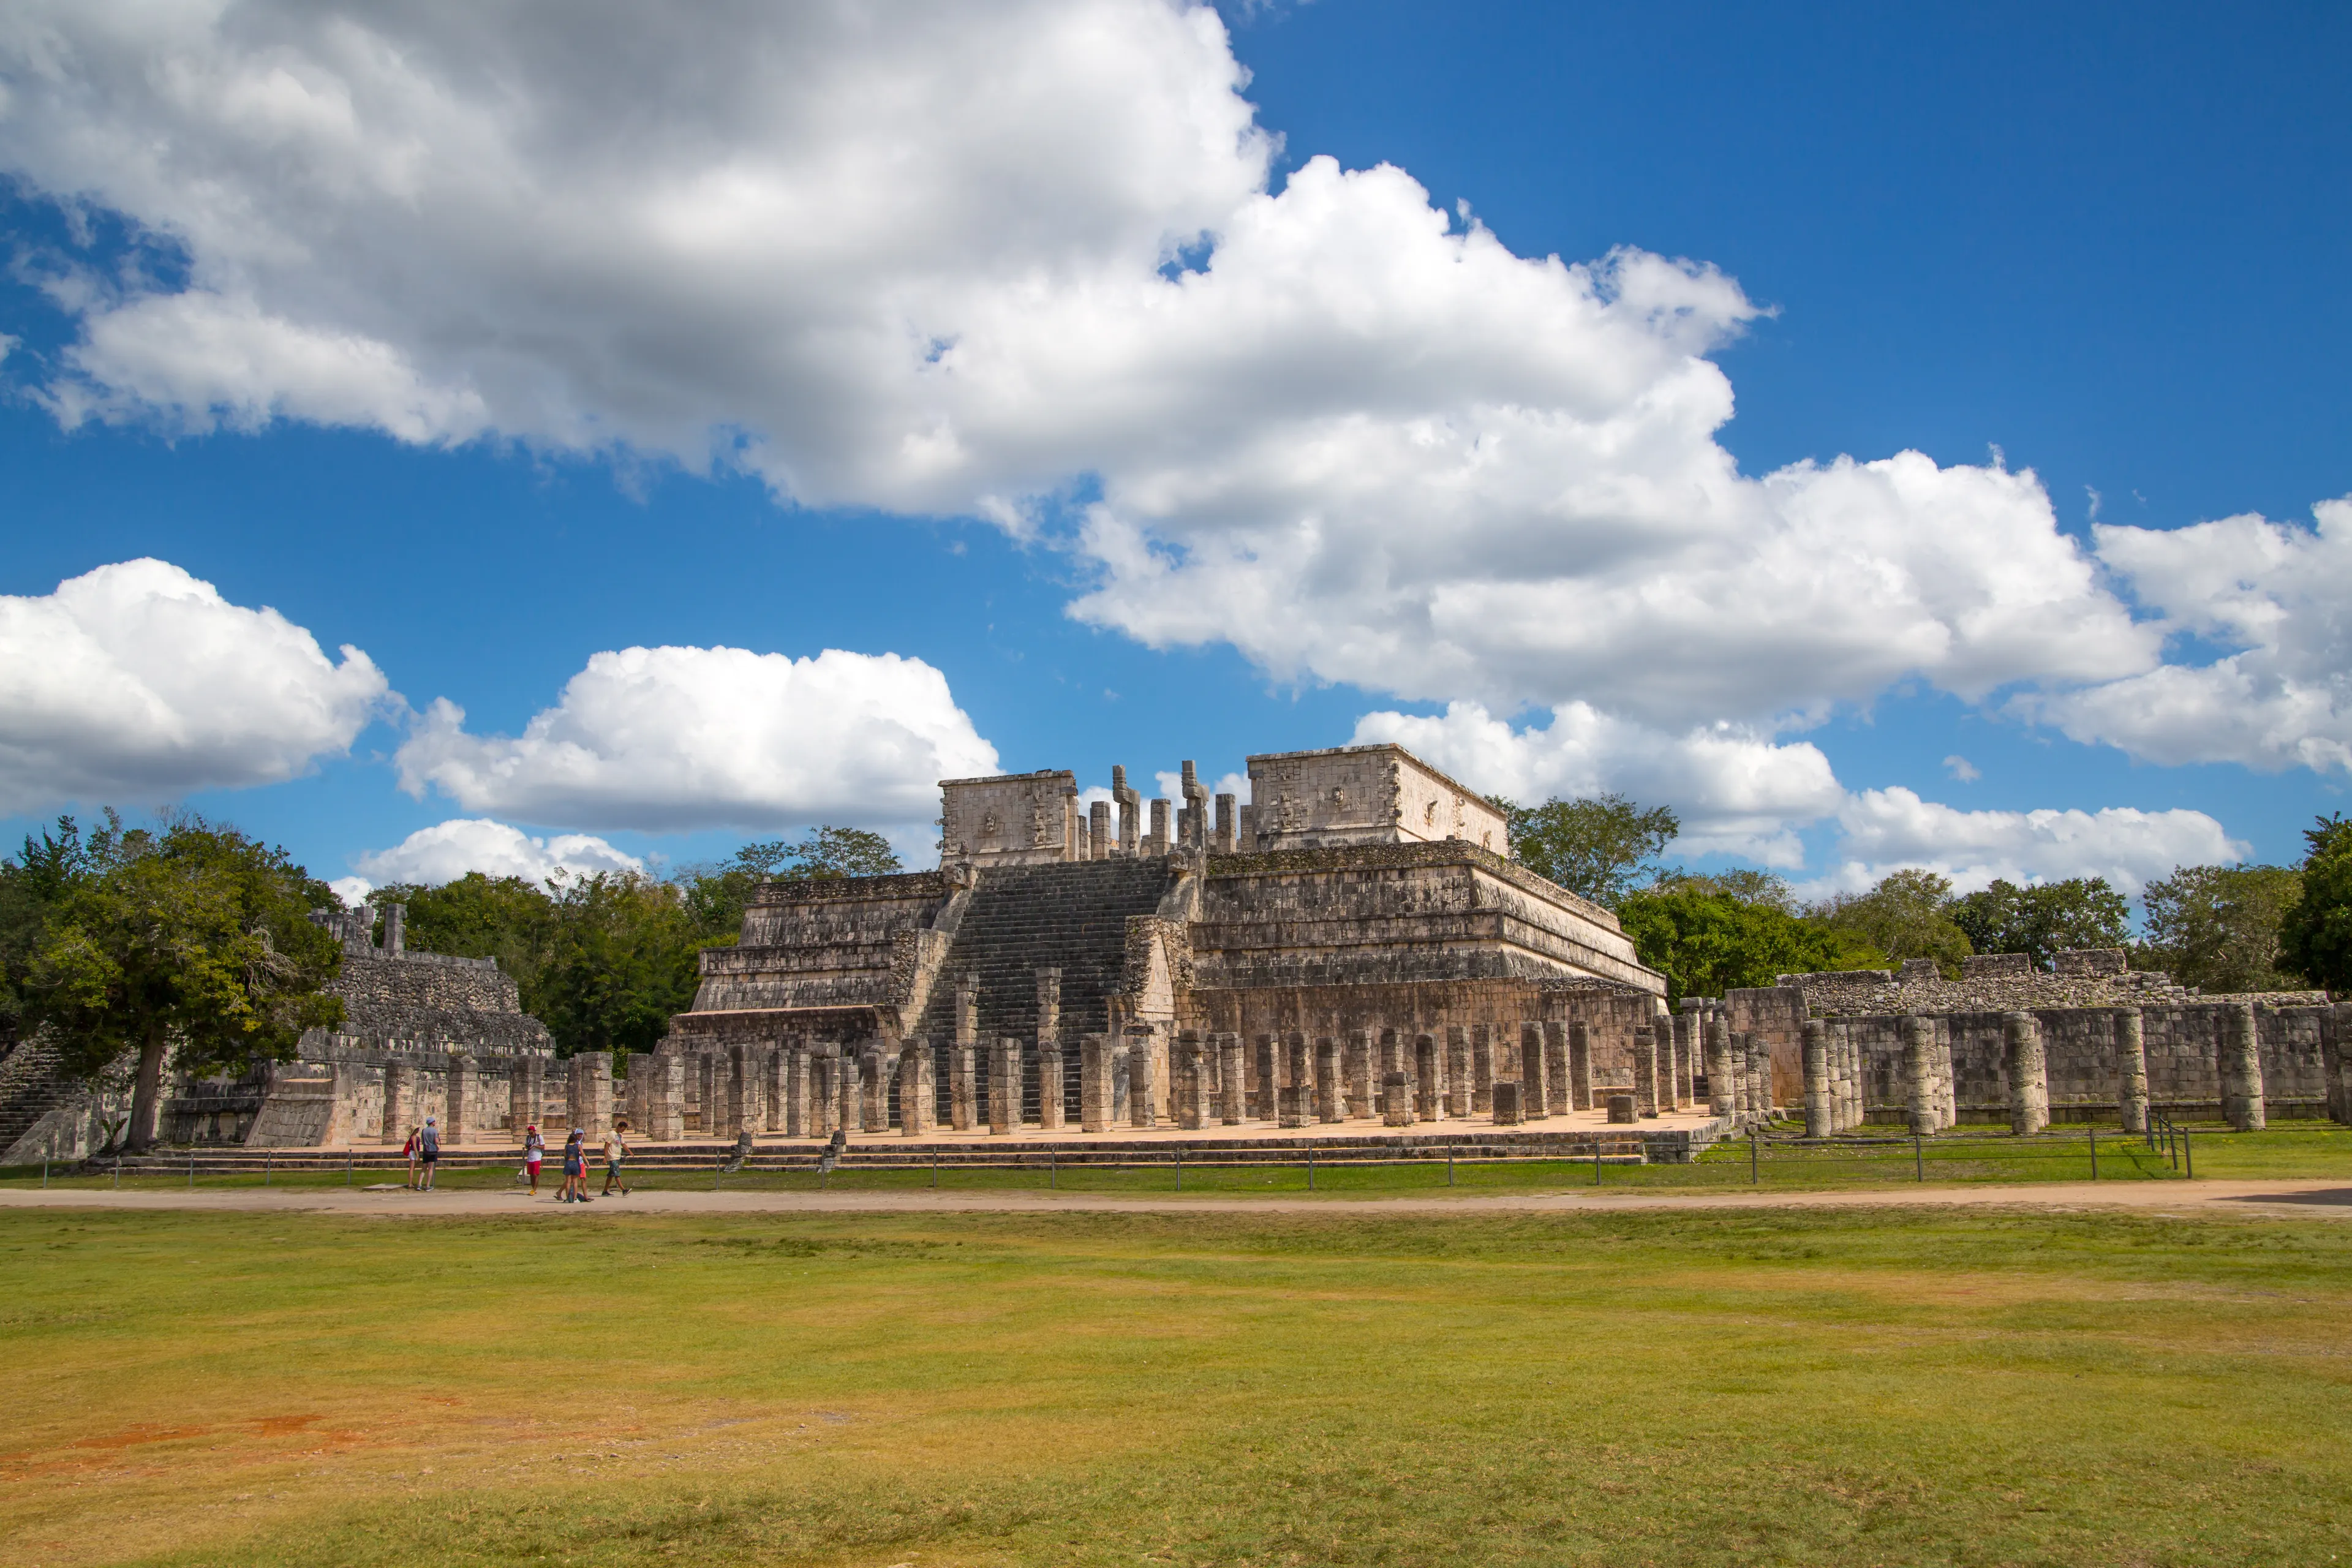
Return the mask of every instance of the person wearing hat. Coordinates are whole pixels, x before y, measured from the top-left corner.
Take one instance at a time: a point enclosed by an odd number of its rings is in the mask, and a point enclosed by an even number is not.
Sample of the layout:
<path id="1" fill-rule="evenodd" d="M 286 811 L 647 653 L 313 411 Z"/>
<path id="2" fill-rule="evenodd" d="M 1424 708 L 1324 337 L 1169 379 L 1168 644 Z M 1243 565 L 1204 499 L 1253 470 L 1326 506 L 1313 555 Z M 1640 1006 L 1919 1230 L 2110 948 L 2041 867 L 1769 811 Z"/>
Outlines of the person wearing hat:
<path id="1" fill-rule="evenodd" d="M 539 1189 L 540 1178 L 546 1148 L 543 1137 L 534 1122 L 527 1127 L 523 1151 L 525 1170 L 529 1178 L 530 1196 L 536 1197 Z"/>
<path id="2" fill-rule="evenodd" d="M 421 1191 L 432 1191 L 434 1187 L 439 1151 L 439 1136 L 436 1119 L 428 1116 L 421 1136 L 419 1154 L 423 1169 Z"/>

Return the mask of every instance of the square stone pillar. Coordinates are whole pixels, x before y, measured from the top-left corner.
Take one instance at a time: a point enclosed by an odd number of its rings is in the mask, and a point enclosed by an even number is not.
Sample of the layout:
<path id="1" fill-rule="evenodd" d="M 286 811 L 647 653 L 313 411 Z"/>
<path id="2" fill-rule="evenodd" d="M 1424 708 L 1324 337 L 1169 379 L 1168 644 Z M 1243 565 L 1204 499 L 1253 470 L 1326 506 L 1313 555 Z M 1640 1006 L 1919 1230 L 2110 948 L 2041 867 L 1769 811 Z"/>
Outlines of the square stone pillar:
<path id="1" fill-rule="evenodd" d="M 1198 1031 L 1188 1029 L 1181 1032 L 1176 1038 L 1172 1073 L 1176 1125 L 1182 1131 L 1201 1131 L 1209 1124 L 1210 1110 L 1208 1085 L 1210 1077 L 1205 1050 Z"/>
<path id="2" fill-rule="evenodd" d="M 611 1064 L 608 1053 L 593 1052 L 575 1055 L 569 1062 L 569 1110 L 572 1125 L 579 1126 L 591 1140 L 600 1139 L 611 1121 Z"/>
<path id="3" fill-rule="evenodd" d="M 1021 1126 L 1024 1087 L 1022 1043 L 1013 1037 L 1002 1037 L 996 1043 L 991 1060 L 989 1131 L 994 1135 L 1017 1131 Z"/>
<path id="4" fill-rule="evenodd" d="M 644 1137 L 656 1141 L 676 1141 L 683 1135 L 683 1058 L 673 1051 L 660 1051 L 637 1065 L 631 1077 L 640 1070 L 648 1076 L 645 1102 L 646 1125 L 641 1131 Z"/>
<path id="5" fill-rule="evenodd" d="M 2223 1116 L 2234 1131 L 2260 1131 L 2266 1127 L 2265 1087 L 2259 1051 L 2259 1024 L 2254 1003 L 2246 1001 L 2227 1005 L 2220 1018 L 2220 1072 Z"/>
<path id="6" fill-rule="evenodd" d="M 1396 1128 L 1410 1127 L 1415 1123 L 1411 1099 L 1409 1079 L 1402 1071 L 1384 1073 L 1382 1082 L 1383 1123 L 1388 1127 Z"/>
<path id="7" fill-rule="evenodd" d="M 1315 1042 L 1316 1068 L 1316 1104 L 1318 1121 L 1324 1123 L 1337 1123 L 1345 1120 L 1341 1089 L 1342 1077 L 1339 1066 L 1339 1046 L 1338 1040 L 1329 1037 L 1318 1037 Z"/>
<path id="8" fill-rule="evenodd" d="M 1066 1124 L 1066 1070 L 1064 1049 L 1058 1037 L 1040 1040 L 1038 1054 L 1039 1126 L 1045 1130 L 1061 1130 Z"/>
<path id="9" fill-rule="evenodd" d="M 756 1134 L 764 1128 L 766 1118 L 763 1091 L 762 1052 L 758 1045 L 740 1044 L 730 1047 L 729 1059 L 732 1131 L 738 1137 L 747 1131 Z"/>
<path id="10" fill-rule="evenodd" d="M 1080 1047 L 1081 1131 L 1087 1133 L 1106 1132 L 1113 1121 L 1113 1053 L 1109 1035 L 1088 1034 L 1081 1037 Z"/>
<path id="11" fill-rule="evenodd" d="M 1933 1076 L 1934 1056 L 1934 1026 L 1932 1018 L 1910 1014 L 1900 1020 L 1904 1051 L 1904 1087 L 1907 1100 L 1908 1126 L 1911 1132 L 1922 1134 L 1938 1131 L 1937 1101 Z"/>
<path id="12" fill-rule="evenodd" d="M 978 1117 L 978 1049 L 972 1043 L 959 1041 L 950 1047 L 950 1066 L 951 1124 L 954 1131 L 966 1133 L 976 1129 Z"/>
<path id="13" fill-rule="evenodd" d="M 1573 1110 L 1589 1110 L 1594 1109 L 1594 1091 L 1592 1079 L 1590 1027 L 1587 1023 L 1579 1021 L 1569 1024 L 1569 1075 L 1570 1103 Z"/>
<path id="14" fill-rule="evenodd" d="M 2113 1026 L 2119 1081 L 2118 1095 L 2123 1131 L 2145 1134 L 2148 1126 L 2150 1101 L 2142 1012 L 2137 1008 L 2125 1008 L 2115 1013 Z"/>
<path id="15" fill-rule="evenodd" d="M 1748 1034 L 1748 1076 L 1753 1110 L 1759 1121 L 1769 1121 L 1775 1109 L 1772 1065 L 1769 1042 L 1759 1031 Z"/>
<path id="16" fill-rule="evenodd" d="M 887 1052 L 879 1041 L 869 1041 L 860 1046 L 856 1059 L 857 1085 L 859 1092 L 858 1121 L 860 1130 L 872 1134 L 888 1131 L 888 1073 L 895 1067 L 896 1050 Z"/>
<path id="17" fill-rule="evenodd" d="M 1311 1108 L 1312 1065 L 1310 1043 L 1302 1032 L 1291 1031 L 1283 1037 L 1282 1086 L 1305 1090 L 1305 1103 Z"/>
<path id="18" fill-rule="evenodd" d="M 1276 1114 L 1276 1093 L 1279 1080 L 1276 1037 L 1270 1034 L 1259 1034 L 1254 1041 L 1254 1063 L 1256 1079 L 1255 1115 L 1258 1120 L 1273 1121 Z"/>
<path id="19" fill-rule="evenodd" d="M 783 1094 L 783 1131 L 788 1137 L 803 1138 L 812 1135 L 810 1072 L 811 1068 L 809 1051 L 804 1038 L 795 1038 L 788 1043 L 782 1054 Z"/>
<path id="20" fill-rule="evenodd" d="M 1416 1118 L 1434 1121 L 1443 1121 L 1446 1112 L 1447 1087 L 1444 1075 L 1444 1062 L 1442 1044 L 1434 1034 L 1422 1031 L 1413 1037 L 1410 1066 L 1413 1074 L 1413 1097 Z"/>
<path id="21" fill-rule="evenodd" d="M 1471 1066 L 1471 1107 L 1473 1113 L 1486 1113 L 1491 1110 L 1491 1089 L 1496 1079 L 1493 1032 L 1489 1024 L 1472 1025 L 1470 1032 Z"/>
<path id="22" fill-rule="evenodd" d="M 509 1122 L 513 1136 L 520 1143 L 529 1126 L 539 1121 L 544 1097 L 544 1058 L 534 1055 L 523 1055 L 512 1058 L 509 1078 Z"/>
<path id="23" fill-rule="evenodd" d="M 1574 1109 L 1568 1068 L 1569 1052 L 1566 1026 L 1562 1021 L 1546 1021 L 1542 1026 L 1548 1112 L 1562 1116 Z"/>
<path id="24" fill-rule="evenodd" d="M 1519 1084 L 1498 1079 L 1492 1088 L 1492 1117 L 1495 1126 L 1518 1125 L 1521 1121 Z"/>
<path id="25" fill-rule="evenodd" d="M 929 1133 L 935 1115 L 935 1098 L 932 1080 L 932 1054 L 928 1041 L 911 1038 L 903 1044 L 898 1059 L 901 1136 L 913 1138 Z"/>
<path id="26" fill-rule="evenodd" d="M 1522 1117 L 1530 1121 L 1548 1116 L 1549 1097 L 1542 1027 L 1540 1022 L 1523 1022 L 1520 1027 L 1519 1051 Z"/>
<path id="27" fill-rule="evenodd" d="M 1157 1126 L 1160 1109 L 1157 1092 L 1157 1078 L 1154 1048 L 1155 1034 L 1149 1026 L 1130 1025 L 1127 1031 L 1129 1070 L 1129 1110 L 1133 1127 L 1149 1130 Z"/>
<path id="28" fill-rule="evenodd" d="M 1388 1110 L 1388 1086 L 1391 1076 L 1401 1078 L 1410 1086 L 1412 1077 L 1406 1062 L 1406 1043 L 1397 1029 L 1384 1027 L 1380 1032 L 1378 1039 L 1378 1070 L 1381 1087 L 1381 1106 L 1384 1118 Z"/>
<path id="29" fill-rule="evenodd" d="M 786 1078 L 787 1050 L 782 1044 L 762 1047 L 759 1056 L 763 1113 L 762 1131 L 781 1134 L 785 1131 Z"/>
<path id="30" fill-rule="evenodd" d="M 2046 1055 L 2038 1019 L 2029 1011 L 2012 1011 L 2002 1016 L 2011 1130 L 2015 1135 L 2027 1136 L 2042 1131 L 2049 1123 Z"/>
<path id="31" fill-rule="evenodd" d="M 383 1108 L 382 1122 L 382 1136 L 384 1142 L 397 1146 L 404 1143 L 412 1127 L 422 1123 L 416 1113 L 415 1068 L 412 1064 L 393 1061 L 383 1068 Z"/>
<path id="32" fill-rule="evenodd" d="M 1472 1113 L 1472 1081 L 1468 1030 L 1465 1026 L 1447 1026 L 1444 1031 L 1444 1050 L 1448 1113 L 1455 1119 L 1465 1119 Z"/>
<path id="33" fill-rule="evenodd" d="M 1801 1026 L 1804 1124 L 1807 1138 L 1826 1138 L 1833 1131 L 1832 1107 L 1834 1096 L 1827 1026 L 1822 1020 L 1806 1019 Z"/>
<path id="34" fill-rule="evenodd" d="M 1655 1022 L 1649 1026 L 1637 1026 L 1633 1032 L 1632 1049 L 1637 1116 L 1654 1118 L 1660 1116 L 1664 1097 L 1661 1085 L 1660 1024 Z"/>
<path id="35" fill-rule="evenodd" d="M 1239 1125 L 1245 1120 L 1246 1109 L 1243 1038 L 1238 1032 L 1226 1032 L 1216 1037 L 1220 1060 L 1219 1103 L 1220 1121 L 1225 1125 Z"/>
<path id="36" fill-rule="evenodd" d="M 1349 1031 L 1345 1038 L 1344 1068 L 1347 1088 L 1347 1111 L 1351 1118 L 1365 1119 L 1375 1115 L 1373 1051 L 1372 1036 L 1369 1029 L 1359 1028 Z"/>
<path id="37" fill-rule="evenodd" d="M 444 1106 L 441 1122 L 441 1141 L 445 1146 L 453 1147 L 466 1142 L 472 1132 L 469 1107 L 476 1071 L 472 1061 L 462 1052 L 453 1052 L 448 1055 L 444 1079 Z"/>

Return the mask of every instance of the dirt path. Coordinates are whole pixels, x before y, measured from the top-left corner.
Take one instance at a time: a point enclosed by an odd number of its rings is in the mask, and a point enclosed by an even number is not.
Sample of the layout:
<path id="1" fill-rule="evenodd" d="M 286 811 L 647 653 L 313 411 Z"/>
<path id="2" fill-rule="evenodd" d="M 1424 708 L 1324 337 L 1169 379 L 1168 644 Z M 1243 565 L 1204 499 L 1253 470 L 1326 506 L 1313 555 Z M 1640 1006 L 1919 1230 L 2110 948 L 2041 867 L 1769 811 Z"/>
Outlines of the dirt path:
<path id="1" fill-rule="evenodd" d="M 2352 1185 L 2340 1180 L 2227 1180 L 1905 1187 L 1810 1193 L 1537 1193 L 1438 1197 L 1357 1198 L 1133 1196 L 1074 1193 L 971 1193 L 917 1191 L 861 1194 L 653 1191 L 602 1201 L 595 1214 L 1046 1213 L 1071 1212 L 1322 1214 L 1360 1217 L 1385 1214 L 1492 1214 L 1690 1209 L 2000 1206 L 2043 1209 L 2113 1208 L 2172 1214 L 2257 1212 L 2352 1219 Z M 0 1189 L 0 1208 L 79 1208 L 452 1215 L 542 1213 L 553 1219 L 583 1212 L 510 1192 L 238 1188 L 209 1192 L 121 1192 L 100 1189 Z"/>

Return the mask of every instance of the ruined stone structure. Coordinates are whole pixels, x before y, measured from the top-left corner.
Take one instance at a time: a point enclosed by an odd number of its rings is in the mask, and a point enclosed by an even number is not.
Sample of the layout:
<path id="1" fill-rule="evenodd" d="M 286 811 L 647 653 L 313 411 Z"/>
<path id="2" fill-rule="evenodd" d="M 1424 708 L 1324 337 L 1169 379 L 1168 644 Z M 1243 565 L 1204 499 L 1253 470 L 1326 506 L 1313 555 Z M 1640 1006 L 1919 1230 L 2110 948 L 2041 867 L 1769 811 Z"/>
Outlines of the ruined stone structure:
<path id="1" fill-rule="evenodd" d="M 700 991 L 660 1050 L 686 1063 L 741 1057 L 780 1085 L 757 1130 L 802 1136 L 845 1131 L 1230 1125 L 1244 1117 L 1297 1126 L 1375 1118 L 1391 1124 L 1493 1114 L 1497 1083 L 1526 1121 L 1601 1108 L 1612 1089 L 1630 1090 L 1649 1115 L 1694 1108 L 1694 1065 L 1663 1009 L 1664 978 L 1641 964 L 1613 915 L 1509 861 L 1506 819 L 1490 803 L 1397 747 L 1378 745 L 1250 757 L 1251 805 L 1210 793 L 1185 762 L 1179 802 L 1146 801 L 1115 768 L 1108 799 L 1084 810 L 1075 775 L 1056 771 L 943 782 L 941 865 L 935 870 L 832 881 L 768 883 L 755 895 L 738 946 L 706 952 Z M 723 1135 L 739 1130 L 742 1112 L 687 1068 L 652 1076 L 637 1118 Z"/>
<path id="2" fill-rule="evenodd" d="M 1722 999 L 1685 999 L 1683 1017 L 1761 1044 L 1775 1104 L 1804 1104 L 1808 1121 L 1839 1131 L 1865 1121 L 1931 1132 L 1966 1122 L 2035 1130 L 2053 1122 L 2112 1121 L 2138 1131 L 2151 1110 L 2178 1118 L 2221 1119 L 2245 1129 L 2279 1118 L 2352 1118 L 2352 1069 L 2337 1048 L 2352 1013 L 2321 991 L 2206 997 L 2158 973 L 2131 971 L 2120 949 L 2060 952 L 2051 971 L 2038 970 L 2024 953 L 1971 956 L 1954 981 L 1923 960 L 1898 970 L 1782 975 L 1775 987 L 1729 991 Z"/>
<path id="3" fill-rule="evenodd" d="M 492 961 L 416 952 L 404 945 L 403 906 L 384 906 L 383 945 L 375 944 L 369 911 L 315 910 L 311 918 L 338 933 L 344 944 L 340 973 L 328 991 L 343 998 L 348 1017 L 337 1029 L 311 1029 L 299 1042 L 296 1059 L 240 1079 L 175 1079 L 161 1110 L 158 1137 L 172 1143 L 238 1143 L 259 1148 L 403 1142 L 410 1128 L 434 1116 L 447 1144 L 514 1137 L 530 1121 L 562 1129 L 574 1124 L 574 1096 L 546 1026 L 520 1011 L 517 984 Z"/>

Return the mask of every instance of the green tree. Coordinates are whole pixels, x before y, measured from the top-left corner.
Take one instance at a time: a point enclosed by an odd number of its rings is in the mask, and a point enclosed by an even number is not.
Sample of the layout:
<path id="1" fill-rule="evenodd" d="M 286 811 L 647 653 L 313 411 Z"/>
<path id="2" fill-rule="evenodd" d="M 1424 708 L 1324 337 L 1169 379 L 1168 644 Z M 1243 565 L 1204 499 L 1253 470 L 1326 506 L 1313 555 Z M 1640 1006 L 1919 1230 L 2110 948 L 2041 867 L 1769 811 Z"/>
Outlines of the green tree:
<path id="1" fill-rule="evenodd" d="M 2300 871 L 2300 897 L 2282 918 L 2278 955 L 2282 967 L 2305 977 L 2311 984 L 2339 993 L 2352 991 L 2352 825 L 2339 814 L 2322 818 L 2305 835 L 2310 851 Z"/>
<path id="2" fill-rule="evenodd" d="M 192 814 L 168 819 L 161 834 L 124 829 L 111 812 L 85 843 L 64 823 L 68 843 L 52 844 L 51 869 L 67 879 L 49 909 L 22 989 L 24 1017 L 53 1031 L 67 1071 L 92 1079 L 127 1051 L 138 1058 L 126 1146 L 142 1151 L 153 1142 L 165 1059 L 192 1073 L 246 1070 L 262 1061 L 287 1059 L 304 1030 L 341 1021 L 342 1002 L 320 992 L 341 963 L 339 943 L 307 916 L 334 895 L 284 854 Z"/>
<path id="3" fill-rule="evenodd" d="M 1772 905 L 1687 886 L 1628 894 L 1618 906 L 1619 918 L 1643 963 L 1665 975 L 1671 1001 L 1687 995 L 1721 995 L 1727 987 L 1770 986 L 1781 973 L 1885 967 L 1886 956 L 1848 932 Z"/>
<path id="4" fill-rule="evenodd" d="M 2179 983 L 2218 993 L 2297 989 L 2296 982 L 2279 968 L 2280 931 L 2284 917 L 2301 897 L 2304 879 L 2295 870 L 2273 866 L 2176 868 L 2171 876 L 2149 883 L 2143 896 L 2144 940 L 2135 951 L 2137 966 L 2169 972 Z"/>
<path id="5" fill-rule="evenodd" d="M 1972 952 L 1970 938 L 1952 918 L 1951 885 L 1948 879 L 1927 869 L 1908 868 L 1891 873 L 1865 893 L 1835 896 L 1813 906 L 1809 912 L 1815 918 L 1884 952 L 1893 963 L 1916 958 L 1934 960 L 1948 978 L 1958 978 L 1960 962 Z"/>
<path id="6" fill-rule="evenodd" d="M 751 894 L 762 880 L 807 880 L 889 874 L 904 868 L 884 836 L 860 828 L 826 826 L 814 829 L 796 843 L 778 839 L 744 845 L 727 862 L 688 869 L 679 878 L 690 920 L 714 942 L 735 941 Z"/>
<path id="7" fill-rule="evenodd" d="M 1667 807 L 1643 808 L 1620 794 L 1563 801 L 1556 798 L 1537 806 L 1521 806 L 1497 796 L 1495 803 L 1508 820 L 1512 855 L 1520 864 L 1560 886 L 1606 907 L 1616 908 L 1631 890 L 1657 875 L 1657 858 L 1679 833 L 1678 817 Z"/>
<path id="8" fill-rule="evenodd" d="M 1952 920 L 1968 939 L 1974 952 L 1981 953 L 2021 952 L 2031 955 L 2037 966 L 2046 967 L 2056 952 L 2072 949 L 2124 947 L 2128 938 L 2128 902 L 2102 878 L 2076 879 L 2023 887 L 1998 879 L 1986 889 L 1962 897 L 1951 908 Z"/>
<path id="9" fill-rule="evenodd" d="M 478 871 L 435 887 L 390 883 L 370 894 L 370 902 L 379 908 L 394 901 L 405 905 L 405 942 L 421 951 L 476 958 L 494 958 L 527 995 L 533 994 L 552 948 L 556 904 L 546 889 L 517 877 L 490 878 Z"/>
<path id="10" fill-rule="evenodd" d="M 1799 913 L 1793 889 L 1785 879 L 1769 870 L 1746 868 L 1733 868 L 1709 873 L 1694 873 L 1677 869 L 1661 874 L 1649 890 L 1658 891 L 1686 890 L 1722 895 L 1744 903 L 1762 905 L 1791 913 Z"/>

